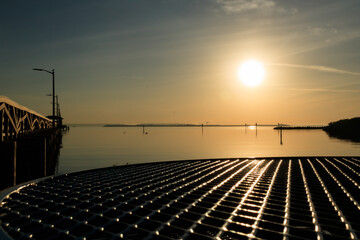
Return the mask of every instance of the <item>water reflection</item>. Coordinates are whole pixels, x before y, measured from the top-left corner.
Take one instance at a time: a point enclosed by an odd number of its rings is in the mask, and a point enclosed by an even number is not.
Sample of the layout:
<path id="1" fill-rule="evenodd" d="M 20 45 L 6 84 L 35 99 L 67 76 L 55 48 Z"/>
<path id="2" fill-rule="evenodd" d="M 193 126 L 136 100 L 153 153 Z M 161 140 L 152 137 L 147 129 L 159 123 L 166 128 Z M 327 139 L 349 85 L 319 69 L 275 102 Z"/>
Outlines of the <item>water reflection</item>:
<path id="1" fill-rule="evenodd" d="M 338 132 L 334 132 L 326 131 L 327 135 L 331 138 L 335 139 L 339 139 L 345 141 L 355 143 L 357 145 L 359 145 L 360 143 L 360 133 L 356 132 L 354 132 L 351 134 L 343 134 Z"/>
<path id="2" fill-rule="evenodd" d="M 356 145 L 360 145 L 360 135 L 357 133 L 352 134 L 354 135 L 344 135 L 331 132 L 326 132 L 327 135 L 331 138 L 335 139 L 339 139 L 346 142 L 350 142 L 356 144 Z"/>
<path id="3" fill-rule="evenodd" d="M 277 131 L 280 131 L 280 145 L 283 145 L 283 140 L 282 133 L 282 129 L 281 129 Z"/>
<path id="4" fill-rule="evenodd" d="M 324 129 L 327 133 L 329 137 L 349 141 L 356 143 L 360 143 L 360 117 L 356 117 L 358 118 L 347 119 L 343 119 L 335 122 L 328 123 L 330 124 L 326 127 Z"/>
<path id="5" fill-rule="evenodd" d="M 0 190 L 11 186 L 46 176 L 53 175 L 57 172 L 60 149 L 62 146 L 62 132 L 60 131 L 55 134 L 51 132 L 44 132 L 40 133 L 35 136 L 33 135 L 25 136 L 14 141 L 4 142 L 0 142 L 0 155 L 1 159 L 0 178 Z"/>
<path id="6" fill-rule="evenodd" d="M 14 142 L 0 143 L 0 155 L 2 163 L 0 170 L 0 189 L 33 179 L 57 173 L 64 173 L 109 166 L 150 162 L 192 159 L 208 159 L 246 157 L 312 156 L 355 156 L 360 155 L 359 144 L 355 145 L 344 141 L 334 141 L 333 136 L 327 135 L 323 130 L 293 130 L 285 131 L 273 130 L 273 127 L 254 126 L 238 127 L 213 127 L 209 126 L 197 127 L 135 127 L 121 127 L 105 128 L 101 126 L 89 127 L 75 127 L 63 137 L 61 134 L 53 139 L 45 136 L 18 140 L 15 146 Z M 14 146 L 16 150 L 16 164 L 14 164 Z M 62 141 L 64 146 L 59 157 Z M 286 145 L 282 142 L 286 136 Z M 46 154 L 46 163 L 43 159 Z"/>
<path id="7" fill-rule="evenodd" d="M 204 128 L 200 127 L 146 127 L 145 131 L 150 134 L 143 134 L 143 127 L 121 127 L 105 128 L 100 126 L 96 127 L 72 127 L 71 131 L 63 137 L 64 147 L 61 152 L 59 163 L 59 173 L 63 173 L 109 166 L 149 162 L 191 159 L 203 159 L 249 157 L 307 156 L 353 156 L 360 155 L 360 149 L 351 144 L 330 139 L 323 130 L 296 130 L 280 132 L 270 127 L 259 126 L 253 130 L 248 127 L 213 127 L 204 125 Z"/>
<path id="8" fill-rule="evenodd" d="M 249 126 L 248 128 L 251 130 L 256 130 L 258 128 L 255 126 Z"/>

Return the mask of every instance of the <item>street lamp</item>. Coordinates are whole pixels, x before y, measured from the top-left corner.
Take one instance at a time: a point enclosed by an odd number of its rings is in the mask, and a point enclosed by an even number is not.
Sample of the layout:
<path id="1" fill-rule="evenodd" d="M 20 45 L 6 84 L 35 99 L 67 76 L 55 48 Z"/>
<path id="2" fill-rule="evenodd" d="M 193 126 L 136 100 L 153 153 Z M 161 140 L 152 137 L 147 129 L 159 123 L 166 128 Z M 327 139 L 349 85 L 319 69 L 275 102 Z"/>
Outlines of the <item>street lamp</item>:
<path id="1" fill-rule="evenodd" d="M 53 128 L 55 128 L 55 71 L 53 68 L 52 71 L 46 70 L 45 69 L 33 68 L 33 70 L 38 71 L 42 71 L 52 74 L 53 88 L 53 95 L 52 93 L 53 99 L 53 103 L 52 101 L 53 107 L 52 111 L 53 113 L 52 112 L 53 120 Z"/>

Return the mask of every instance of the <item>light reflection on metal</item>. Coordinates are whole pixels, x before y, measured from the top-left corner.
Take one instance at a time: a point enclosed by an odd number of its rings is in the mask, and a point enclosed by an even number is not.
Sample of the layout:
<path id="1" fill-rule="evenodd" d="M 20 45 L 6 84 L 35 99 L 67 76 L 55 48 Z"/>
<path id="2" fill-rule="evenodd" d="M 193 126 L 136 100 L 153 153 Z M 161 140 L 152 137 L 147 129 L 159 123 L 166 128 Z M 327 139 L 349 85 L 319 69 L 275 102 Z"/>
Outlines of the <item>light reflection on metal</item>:
<path id="1" fill-rule="evenodd" d="M 334 166 L 345 176 L 357 187 L 360 189 L 360 185 L 353 179 L 350 177 L 345 173 L 337 166 L 333 163 L 327 159 L 326 158 L 327 162 L 328 162 L 332 164 Z M 353 172 L 351 173 L 353 173 L 360 177 L 360 174 L 352 168 L 344 163 L 340 161 L 336 158 L 333 159 L 347 168 Z M 350 161 L 345 158 L 343 159 L 347 161 L 349 162 Z"/>
<path id="2" fill-rule="evenodd" d="M 307 197 L 307 199 L 311 213 L 312 218 L 312 222 L 315 226 L 314 225 L 314 229 L 317 234 L 317 238 L 318 240 L 322 240 L 323 238 L 323 236 L 320 225 L 319 226 L 317 214 L 315 210 L 314 204 L 312 200 L 312 198 L 305 173 L 301 162 L 300 159 L 298 161 L 301 171 L 302 178 L 306 193 Z"/>
<path id="3" fill-rule="evenodd" d="M 334 208 L 337 212 L 340 217 L 341 222 L 346 223 L 344 224 L 348 226 L 347 229 L 349 232 L 351 239 L 357 239 L 355 232 L 353 231 L 351 227 L 350 222 L 348 222 L 342 212 L 338 207 L 337 204 L 333 198 L 331 194 L 327 188 L 324 182 L 320 176 L 317 171 L 314 167 L 312 162 L 309 159 L 307 160 L 317 177 L 326 195 Z"/>
<path id="4" fill-rule="evenodd" d="M 357 220 L 360 213 L 357 204 L 359 200 L 358 189 L 360 166 L 359 157 L 309 157 L 288 158 L 242 159 L 220 159 L 168 162 L 122 166 L 70 174 L 47 179 L 4 194 L 5 199 L 0 199 L 0 223 L 2 228 L 14 238 L 26 238 L 31 235 L 33 239 L 43 239 L 50 232 L 60 239 L 98 238 L 109 239 L 120 236 L 125 239 L 150 239 L 154 238 L 169 239 L 201 239 L 205 238 L 232 239 L 246 238 L 267 239 L 326 239 L 357 238 L 360 227 Z"/>
<path id="5" fill-rule="evenodd" d="M 316 159 L 328 173 L 336 182 L 338 185 L 343 191 L 346 195 L 360 211 L 360 205 L 356 200 L 351 194 L 341 183 L 329 170 L 327 167 L 325 167 L 323 163 L 322 163 L 317 159 Z M 359 185 L 351 178 L 346 174 L 337 166 L 335 164 L 331 162 L 326 158 L 324 159 L 331 164 L 333 166 L 345 177 L 350 181 L 357 187 L 359 188 Z"/>
<path id="6" fill-rule="evenodd" d="M 272 162 L 273 161 L 270 161 L 262 171 L 259 175 L 255 181 L 248 189 L 246 193 L 243 197 L 238 205 L 231 214 L 227 221 L 225 223 L 222 227 L 220 232 L 218 233 L 216 237 L 217 239 L 221 239 L 221 234 L 222 236 L 223 231 L 228 231 L 232 232 L 234 230 L 229 230 L 227 227 L 230 221 L 233 222 L 233 218 L 238 215 L 237 212 L 242 209 L 241 208 L 248 196 L 261 177 L 264 172 L 267 168 Z M 259 165 L 264 161 L 259 161 L 256 166 L 251 169 L 245 176 L 232 187 L 230 191 L 232 192 L 233 191 L 245 180 L 246 180 L 248 176 L 252 176 L 257 169 L 259 169 Z M 251 226 L 241 223 L 240 222 L 241 225 L 248 226 L 250 227 Z"/>
<path id="7" fill-rule="evenodd" d="M 275 172 L 270 174 L 273 174 L 272 178 L 264 199 L 257 216 L 255 222 L 252 226 L 253 229 L 251 233 L 248 235 L 251 239 L 255 237 L 256 235 L 257 230 L 259 227 L 259 222 L 261 221 L 263 213 L 271 192 L 280 167 L 282 163 L 282 161 L 281 159 L 277 166 Z"/>
<path id="8" fill-rule="evenodd" d="M 251 165 L 255 164 L 252 162 L 250 162 L 238 170 L 226 179 L 221 182 L 221 183 L 217 185 L 211 190 L 201 197 L 202 198 L 206 197 L 207 195 L 212 193 L 215 190 L 225 184 L 225 183 Z M 215 209 L 215 207 L 219 205 L 221 201 L 231 193 L 236 187 L 236 186 L 240 184 L 242 180 L 241 180 L 235 185 L 227 192 L 225 194 L 220 200 L 216 202 L 212 208 L 213 209 L 210 209 L 204 214 L 205 216 L 202 216 L 199 221 L 200 221 L 204 220 L 207 215 L 208 218 L 210 212 Z M 249 175 L 261 162 L 260 162 L 254 166 L 245 176 Z M 193 225 L 191 228 L 195 227 L 194 224 Z M 237 166 L 235 166 L 231 168 L 235 168 Z M 243 180 L 245 178 L 244 176 Z"/>
<path id="9" fill-rule="evenodd" d="M 289 225 L 290 227 L 289 220 L 291 215 L 290 211 L 291 197 L 291 167 L 292 161 L 293 160 L 289 159 L 289 163 L 287 175 L 287 184 L 285 209 L 284 222 L 283 221 L 284 228 L 283 233 L 284 235 L 283 240 L 288 240 L 289 238 Z"/>

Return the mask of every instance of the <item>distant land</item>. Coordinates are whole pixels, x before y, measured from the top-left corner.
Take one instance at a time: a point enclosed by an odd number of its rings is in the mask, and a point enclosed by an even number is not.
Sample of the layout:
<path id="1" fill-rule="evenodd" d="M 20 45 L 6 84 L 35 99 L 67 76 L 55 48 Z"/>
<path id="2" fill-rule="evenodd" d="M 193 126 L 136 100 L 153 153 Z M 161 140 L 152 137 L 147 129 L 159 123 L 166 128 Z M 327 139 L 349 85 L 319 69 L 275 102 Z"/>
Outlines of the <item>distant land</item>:
<path id="1" fill-rule="evenodd" d="M 357 118 L 348 119 L 344 119 L 334 122 L 329 123 L 329 125 L 324 128 L 324 132 L 325 130 L 329 136 L 332 137 L 345 140 L 349 140 L 355 142 L 360 142 L 360 117 L 355 117 Z"/>
<path id="2" fill-rule="evenodd" d="M 168 124 L 164 123 L 166 124 L 106 124 L 102 126 L 107 127 L 235 127 L 254 126 L 276 126 L 278 125 L 270 124 L 231 124 L 233 125 L 216 124 L 175 124 L 170 123 Z"/>
<path id="3" fill-rule="evenodd" d="M 319 129 L 323 129 L 326 127 L 324 126 L 278 126 L 273 129 L 278 130 L 302 130 L 300 129 L 307 130 Z"/>
<path id="4" fill-rule="evenodd" d="M 283 125 L 279 125 L 273 128 L 276 130 L 307 130 L 320 129 L 325 131 L 329 137 L 335 138 L 343 140 L 348 140 L 356 143 L 360 142 L 360 117 L 357 117 L 349 119 L 344 119 L 333 122 L 331 122 L 326 126 L 299 126 Z"/>
<path id="5" fill-rule="evenodd" d="M 105 124 L 67 124 L 68 126 L 73 127 L 101 127 Z"/>
<path id="6" fill-rule="evenodd" d="M 344 140 L 351 141 L 356 143 L 360 143 L 360 117 L 356 117 L 349 119 L 344 119 L 333 122 L 330 122 L 327 126 L 313 125 L 302 126 L 298 125 L 276 124 L 236 124 L 202 124 L 180 123 L 153 123 L 131 124 L 70 124 L 67 126 L 74 127 L 249 127 L 253 126 L 264 127 L 274 127 L 275 130 L 324 130 L 329 137 Z"/>

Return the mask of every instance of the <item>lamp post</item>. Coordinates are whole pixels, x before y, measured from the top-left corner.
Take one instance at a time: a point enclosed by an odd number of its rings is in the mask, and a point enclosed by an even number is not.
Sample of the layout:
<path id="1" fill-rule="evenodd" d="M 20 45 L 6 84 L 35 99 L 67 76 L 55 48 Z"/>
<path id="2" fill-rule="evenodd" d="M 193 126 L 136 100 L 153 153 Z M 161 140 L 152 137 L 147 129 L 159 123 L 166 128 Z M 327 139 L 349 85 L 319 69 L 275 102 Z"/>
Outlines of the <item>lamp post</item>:
<path id="1" fill-rule="evenodd" d="M 53 121 L 53 128 L 55 128 L 55 71 L 53 68 L 52 71 L 46 70 L 45 69 L 33 68 L 33 70 L 38 71 L 42 71 L 52 74 L 53 88 L 53 95 L 52 93 L 53 99 L 52 103 L 53 107 L 52 111 Z"/>

